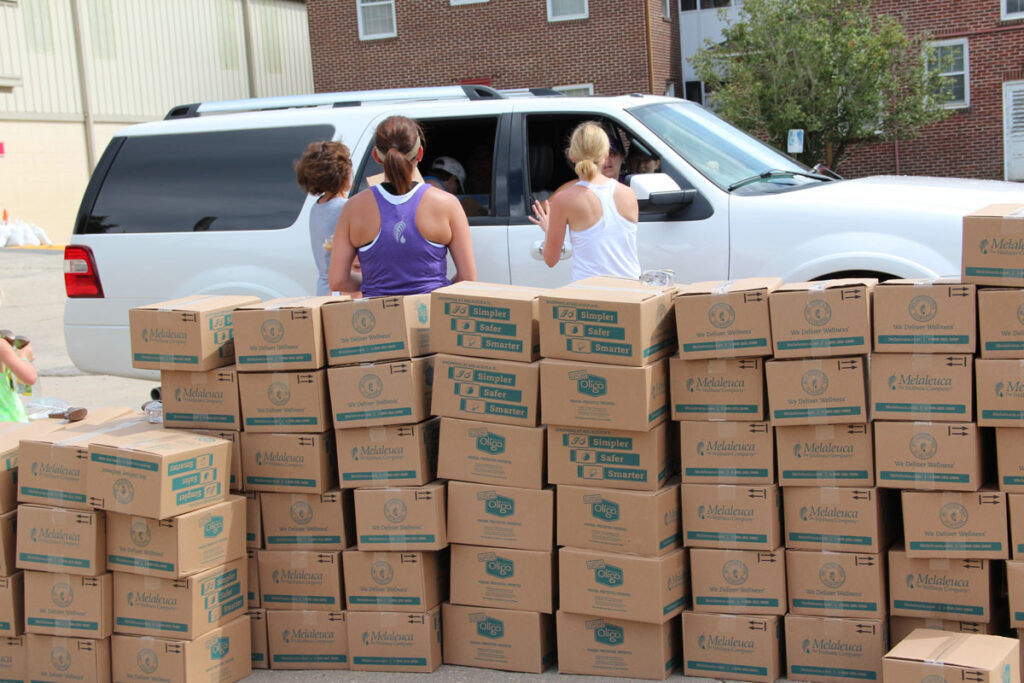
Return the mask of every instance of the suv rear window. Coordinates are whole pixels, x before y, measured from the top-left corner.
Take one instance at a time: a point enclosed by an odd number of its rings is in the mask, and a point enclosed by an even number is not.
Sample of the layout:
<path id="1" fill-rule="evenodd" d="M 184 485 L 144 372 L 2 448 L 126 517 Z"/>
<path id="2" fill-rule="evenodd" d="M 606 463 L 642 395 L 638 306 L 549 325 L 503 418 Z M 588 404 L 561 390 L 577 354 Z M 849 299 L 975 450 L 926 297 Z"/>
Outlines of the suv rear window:
<path id="1" fill-rule="evenodd" d="M 132 137 L 111 141 L 121 145 L 106 174 L 83 230 L 87 234 L 257 230 L 282 229 L 294 224 L 307 196 L 297 184 L 293 164 L 311 141 L 332 139 L 334 131 L 333 125 L 308 126 Z"/>

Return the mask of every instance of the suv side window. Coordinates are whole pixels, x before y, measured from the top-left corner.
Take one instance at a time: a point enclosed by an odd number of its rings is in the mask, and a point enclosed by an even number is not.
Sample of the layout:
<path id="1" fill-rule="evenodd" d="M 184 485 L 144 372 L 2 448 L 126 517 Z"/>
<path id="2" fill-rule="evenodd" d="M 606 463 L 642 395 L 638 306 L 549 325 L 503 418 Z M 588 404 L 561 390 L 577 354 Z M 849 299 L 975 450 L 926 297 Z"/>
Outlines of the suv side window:
<path id="1" fill-rule="evenodd" d="M 297 183 L 293 164 L 311 141 L 333 139 L 334 127 L 329 125 L 303 126 L 115 138 L 110 146 L 120 145 L 111 161 L 85 224 L 76 226 L 76 231 L 91 234 L 114 233 L 155 233 L 284 229 L 295 223 L 307 196 Z"/>
<path id="2" fill-rule="evenodd" d="M 439 119 L 418 119 L 424 131 L 424 158 L 418 168 L 426 180 L 432 176 L 431 166 L 438 157 L 451 157 L 460 163 L 466 174 L 465 184 L 456 195 L 466 212 L 470 225 L 506 224 L 507 210 L 496 201 L 495 182 L 498 174 L 497 133 L 499 118 L 495 116 L 473 118 Z M 368 147 L 362 166 L 357 174 L 354 185 L 360 191 L 382 180 L 382 168 L 371 156 L 372 147 Z"/>

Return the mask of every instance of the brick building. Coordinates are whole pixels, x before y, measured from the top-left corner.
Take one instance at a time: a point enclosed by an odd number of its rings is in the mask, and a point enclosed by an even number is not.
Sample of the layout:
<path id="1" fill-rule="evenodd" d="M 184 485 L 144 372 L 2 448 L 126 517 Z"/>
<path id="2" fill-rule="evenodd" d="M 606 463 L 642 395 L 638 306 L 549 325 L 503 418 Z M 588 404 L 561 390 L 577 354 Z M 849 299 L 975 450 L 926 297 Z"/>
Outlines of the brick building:
<path id="1" fill-rule="evenodd" d="M 844 160 L 840 172 L 848 178 L 877 173 L 968 177 L 990 179 L 1024 180 L 1024 0 L 942 0 L 930 3 L 877 0 L 877 12 L 895 15 L 912 34 L 929 32 L 949 71 L 945 75 L 954 81 L 956 99 L 948 105 L 953 111 L 947 119 L 922 130 L 914 140 L 897 143 L 876 143 L 857 146 Z"/>
<path id="2" fill-rule="evenodd" d="M 552 87 L 574 94 L 587 93 L 610 95 L 637 92 L 662 94 L 682 92 L 676 0 L 346 0 L 307 0 L 315 91 L 321 92 L 476 83 L 502 88 Z"/>

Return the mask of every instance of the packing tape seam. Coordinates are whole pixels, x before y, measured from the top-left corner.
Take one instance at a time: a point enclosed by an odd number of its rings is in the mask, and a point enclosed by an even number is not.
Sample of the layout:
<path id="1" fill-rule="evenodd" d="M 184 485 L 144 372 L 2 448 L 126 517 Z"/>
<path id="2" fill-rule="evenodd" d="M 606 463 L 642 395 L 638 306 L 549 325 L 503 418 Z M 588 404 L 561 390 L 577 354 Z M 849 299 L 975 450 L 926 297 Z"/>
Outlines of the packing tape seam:
<path id="1" fill-rule="evenodd" d="M 729 293 L 729 288 L 737 281 L 733 279 L 725 281 L 713 288 L 711 292 L 710 292 L 712 296 L 720 296 L 725 295 Z"/>
<path id="2" fill-rule="evenodd" d="M 930 653 L 925 658 L 925 663 L 931 665 L 945 666 L 945 662 L 938 658 L 954 649 L 967 639 L 968 634 L 959 633 L 945 643 L 938 646 Z"/>

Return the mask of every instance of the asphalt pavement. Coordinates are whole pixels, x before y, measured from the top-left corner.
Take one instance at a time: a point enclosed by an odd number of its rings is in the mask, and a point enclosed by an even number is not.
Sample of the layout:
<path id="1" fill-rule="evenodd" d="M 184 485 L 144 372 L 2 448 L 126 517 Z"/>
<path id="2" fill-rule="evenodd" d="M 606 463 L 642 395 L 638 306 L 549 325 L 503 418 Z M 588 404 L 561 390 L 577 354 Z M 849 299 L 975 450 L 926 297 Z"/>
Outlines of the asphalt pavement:
<path id="1" fill-rule="evenodd" d="M 8 329 L 31 339 L 36 356 L 35 364 L 40 374 L 39 396 L 63 399 L 73 405 L 92 407 L 127 405 L 137 407 L 149 398 L 149 392 L 158 383 L 141 380 L 83 373 L 74 366 L 66 351 L 62 322 L 65 300 L 63 277 L 63 255 L 61 250 L 0 249 L 0 289 L 2 296 L 0 307 L 0 329 Z M 336 671 L 257 671 L 245 681 L 253 683 L 320 683 L 351 680 L 400 681 L 429 679 L 446 682 L 474 682 L 497 681 L 524 682 L 538 679 L 537 675 L 512 673 L 482 669 L 445 665 L 432 674 L 394 674 Z M 549 681 L 607 682 L 621 680 L 617 678 L 569 675 L 558 675 L 556 668 L 540 675 Z M 686 683 L 711 683 L 720 679 L 684 677 L 676 673 L 669 679 Z"/>

